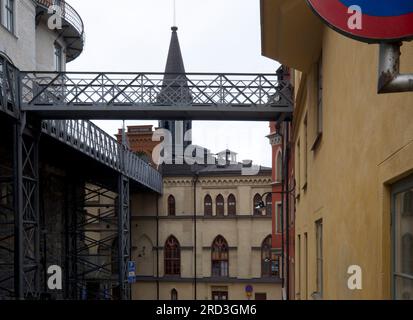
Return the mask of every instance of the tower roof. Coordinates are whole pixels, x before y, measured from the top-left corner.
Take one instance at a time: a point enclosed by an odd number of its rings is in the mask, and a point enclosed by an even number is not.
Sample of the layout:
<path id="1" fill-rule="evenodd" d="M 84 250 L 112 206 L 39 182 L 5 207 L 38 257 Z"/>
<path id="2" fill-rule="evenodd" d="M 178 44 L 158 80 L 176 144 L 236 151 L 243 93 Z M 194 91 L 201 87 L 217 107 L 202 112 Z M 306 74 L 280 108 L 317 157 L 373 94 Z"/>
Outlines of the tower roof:
<path id="1" fill-rule="evenodd" d="M 185 74 L 185 69 L 177 32 L 178 28 L 175 26 L 171 28 L 172 32 L 168 55 L 163 82 L 163 88 L 158 97 L 159 102 L 163 104 L 191 104 L 192 99 Z"/>
<path id="2" fill-rule="evenodd" d="M 178 28 L 175 26 L 171 28 L 172 32 L 171 38 L 168 55 L 167 61 L 165 69 L 165 73 L 185 73 L 185 69 L 182 55 L 181 51 L 178 37 L 177 32 Z"/>

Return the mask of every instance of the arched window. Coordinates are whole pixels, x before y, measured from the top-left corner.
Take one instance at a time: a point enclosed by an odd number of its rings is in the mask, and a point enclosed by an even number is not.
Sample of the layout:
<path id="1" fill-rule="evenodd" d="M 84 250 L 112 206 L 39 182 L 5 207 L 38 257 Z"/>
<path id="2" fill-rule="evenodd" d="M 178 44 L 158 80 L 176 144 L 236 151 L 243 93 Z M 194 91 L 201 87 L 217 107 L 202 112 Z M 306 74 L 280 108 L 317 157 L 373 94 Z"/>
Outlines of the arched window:
<path id="1" fill-rule="evenodd" d="M 212 245 L 212 253 L 211 257 L 212 263 L 212 277 L 228 277 L 229 273 L 229 250 L 227 241 L 221 236 L 217 236 L 214 241 Z"/>
<path id="2" fill-rule="evenodd" d="M 262 276 L 265 277 L 279 276 L 279 259 L 277 256 L 273 255 L 271 251 L 272 245 L 272 236 L 267 236 L 269 237 L 265 238 L 262 244 L 261 249 L 261 264 Z"/>
<path id="3" fill-rule="evenodd" d="M 178 300 L 178 293 L 176 289 L 175 288 L 171 290 L 171 300 L 175 301 Z"/>
<path id="4" fill-rule="evenodd" d="M 405 193 L 403 197 L 403 216 L 413 216 L 413 192 L 411 191 L 409 191 Z"/>
<path id="5" fill-rule="evenodd" d="M 225 212 L 224 205 L 224 198 L 221 194 L 216 197 L 216 215 L 219 216 L 224 216 L 224 210 Z"/>
<path id="6" fill-rule="evenodd" d="M 231 193 L 228 197 L 228 215 L 231 216 L 235 216 L 236 214 L 236 199 L 234 195 L 232 194 Z"/>
<path id="7" fill-rule="evenodd" d="M 119 272 L 119 259 L 118 261 L 119 245 L 118 238 L 117 238 L 113 241 L 111 249 L 111 270 L 113 275 L 117 275 Z"/>
<path id="8" fill-rule="evenodd" d="M 277 155 L 276 162 L 276 172 L 275 174 L 277 183 L 282 181 L 282 176 L 283 168 L 282 164 L 283 160 L 282 157 L 282 153 L 280 150 Z"/>
<path id="9" fill-rule="evenodd" d="M 175 216 L 176 214 L 176 206 L 175 199 L 173 195 L 170 195 L 168 198 L 168 215 L 171 216 Z"/>
<path id="10" fill-rule="evenodd" d="M 254 215 L 262 215 L 262 214 L 261 210 L 257 209 L 257 208 L 262 201 L 262 198 L 260 194 L 256 194 L 254 197 L 253 202 Z"/>
<path id="11" fill-rule="evenodd" d="M 164 251 L 164 259 L 165 271 L 165 275 L 180 275 L 180 267 L 181 263 L 180 246 L 178 241 L 174 236 L 170 236 L 166 241 Z"/>
<path id="12" fill-rule="evenodd" d="M 272 194 L 268 194 L 266 197 L 266 215 L 268 216 L 272 216 Z"/>
<path id="13" fill-rule="evenodd" d="M 212 199 L 210 195 L 206 195 L 204 199 L 204 215 L 208 216 L 212 216 Z"/>

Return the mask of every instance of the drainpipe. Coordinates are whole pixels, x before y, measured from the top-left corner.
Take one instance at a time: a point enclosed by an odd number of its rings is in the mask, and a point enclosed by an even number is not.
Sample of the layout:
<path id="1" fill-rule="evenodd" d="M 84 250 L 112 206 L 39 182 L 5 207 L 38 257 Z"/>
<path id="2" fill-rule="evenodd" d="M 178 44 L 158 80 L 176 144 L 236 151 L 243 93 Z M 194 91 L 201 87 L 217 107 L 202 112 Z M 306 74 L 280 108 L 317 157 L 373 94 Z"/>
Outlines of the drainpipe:
<path id="1" fill-rule="evenodd" d="M 413 74 L 400 74 L 400 59 L 401 53 L 400 49 L 403 43 L 400 42 L 396 43 L 380 43 L 379 66 L 378 94 L 388 93 L 409 92 L 413 92 Z"/>
<path id="2" fill-rule="evenodd" d="M 193 201 L 193 207 L 194 215 L 193 213 L 194 229 L 194 300 L 197 300 L 197 220 L 196 199 L 196 188 L 199 177 L 199 176 L 198 172 L 197 174 L 196 172 L 194 180 Z"/>

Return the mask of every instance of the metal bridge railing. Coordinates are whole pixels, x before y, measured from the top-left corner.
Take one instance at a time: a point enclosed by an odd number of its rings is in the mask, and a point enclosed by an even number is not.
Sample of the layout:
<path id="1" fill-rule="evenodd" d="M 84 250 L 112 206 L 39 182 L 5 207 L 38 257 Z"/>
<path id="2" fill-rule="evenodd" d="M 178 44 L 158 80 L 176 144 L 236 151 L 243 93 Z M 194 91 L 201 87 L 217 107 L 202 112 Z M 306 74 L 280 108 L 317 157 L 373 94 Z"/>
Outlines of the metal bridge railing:
<path id="1" fill-rule="evenodd" d="M 271 113 L 282 111 L 291 112 L 292 101 L 288 83 L 279 82 L 276 74 L 220 74 L 198 73 L 175 74 L 155 73 L 89 73 L 67 72 L 54 73 L 46 72 L 21 72 L 21 101 L 23 110 L 32 111 L 44 111 L 43 116 L 58 115 L 56 111 L 73 112 L 79 112 L 89 111 L 85 118 L 91 117 L 96 119 L 102 116 L 98 111 L 110 112 L 116 110 L 123 112 L 123 116 L 127 116 L 126 111 L 135 111 L 135 116 L 144 117 L 158 117 L 159 107 L 165 106 L 173 107 L 165 111 L 173 112 L 174 107 L 189 107 L 188 111 L 198 112 L 204 107 L 214 117 L 213 111 L 225 112 L 230 111 L 251 111 L 251 116 L 258 111 L 268 113 L 266 117 L 271 117 Z M 166 116 L 174 116 L 170 113 Z M 148 114 L 144 114 L 145 109 Z"/>
<path id="2" fill-rule="evenodd" d="M 42 123 L 42 129 L 43 133 L 55 138 L 87 155 L 96 160 L 108 166 L 158 193 L 162 193 L 162 177 L 160 173 L 134 153 L 120 144 L 112 137 L 90 121 L 84 120 L 44 120 Z"/>

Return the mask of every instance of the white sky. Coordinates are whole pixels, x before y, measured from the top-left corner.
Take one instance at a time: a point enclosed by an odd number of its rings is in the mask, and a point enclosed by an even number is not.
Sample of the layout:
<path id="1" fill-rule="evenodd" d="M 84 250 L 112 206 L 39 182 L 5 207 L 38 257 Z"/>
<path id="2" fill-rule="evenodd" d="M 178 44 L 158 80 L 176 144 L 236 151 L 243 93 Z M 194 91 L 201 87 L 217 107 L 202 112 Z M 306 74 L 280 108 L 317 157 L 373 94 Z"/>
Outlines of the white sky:
<path id="1" fill-rule="evenodd" d="M 67 66 L 68 71 L 164 72 L 171 32 L 170 28 L 173 23 L 173 0 L 69 0 L 70 4 L 78 11 L 84 21 L 86 32 L 86 46 L 81 56 Z M 186 72 L 274 73 L 279 66 L 276 62 L 261 56 L 259 0 L 176 0 L 178 34 L 185 65 Z M 193 121 L 193 143 L 207 147 L 213 152 L 218 152 L 228 148 L 238 153 L 238 160 L 251 159 L 257 164 L 271 166 L 271 148 L 266 137 L 269 133 L 269 122 L 227 122 Z M 122 125 L 122 121 L 97 121 L 95 122 L 110 134 L 115 134 Z M 141 124 L 152 124 L 157 125 L 157 121 L 127 121 L 126 125 Z"/>

